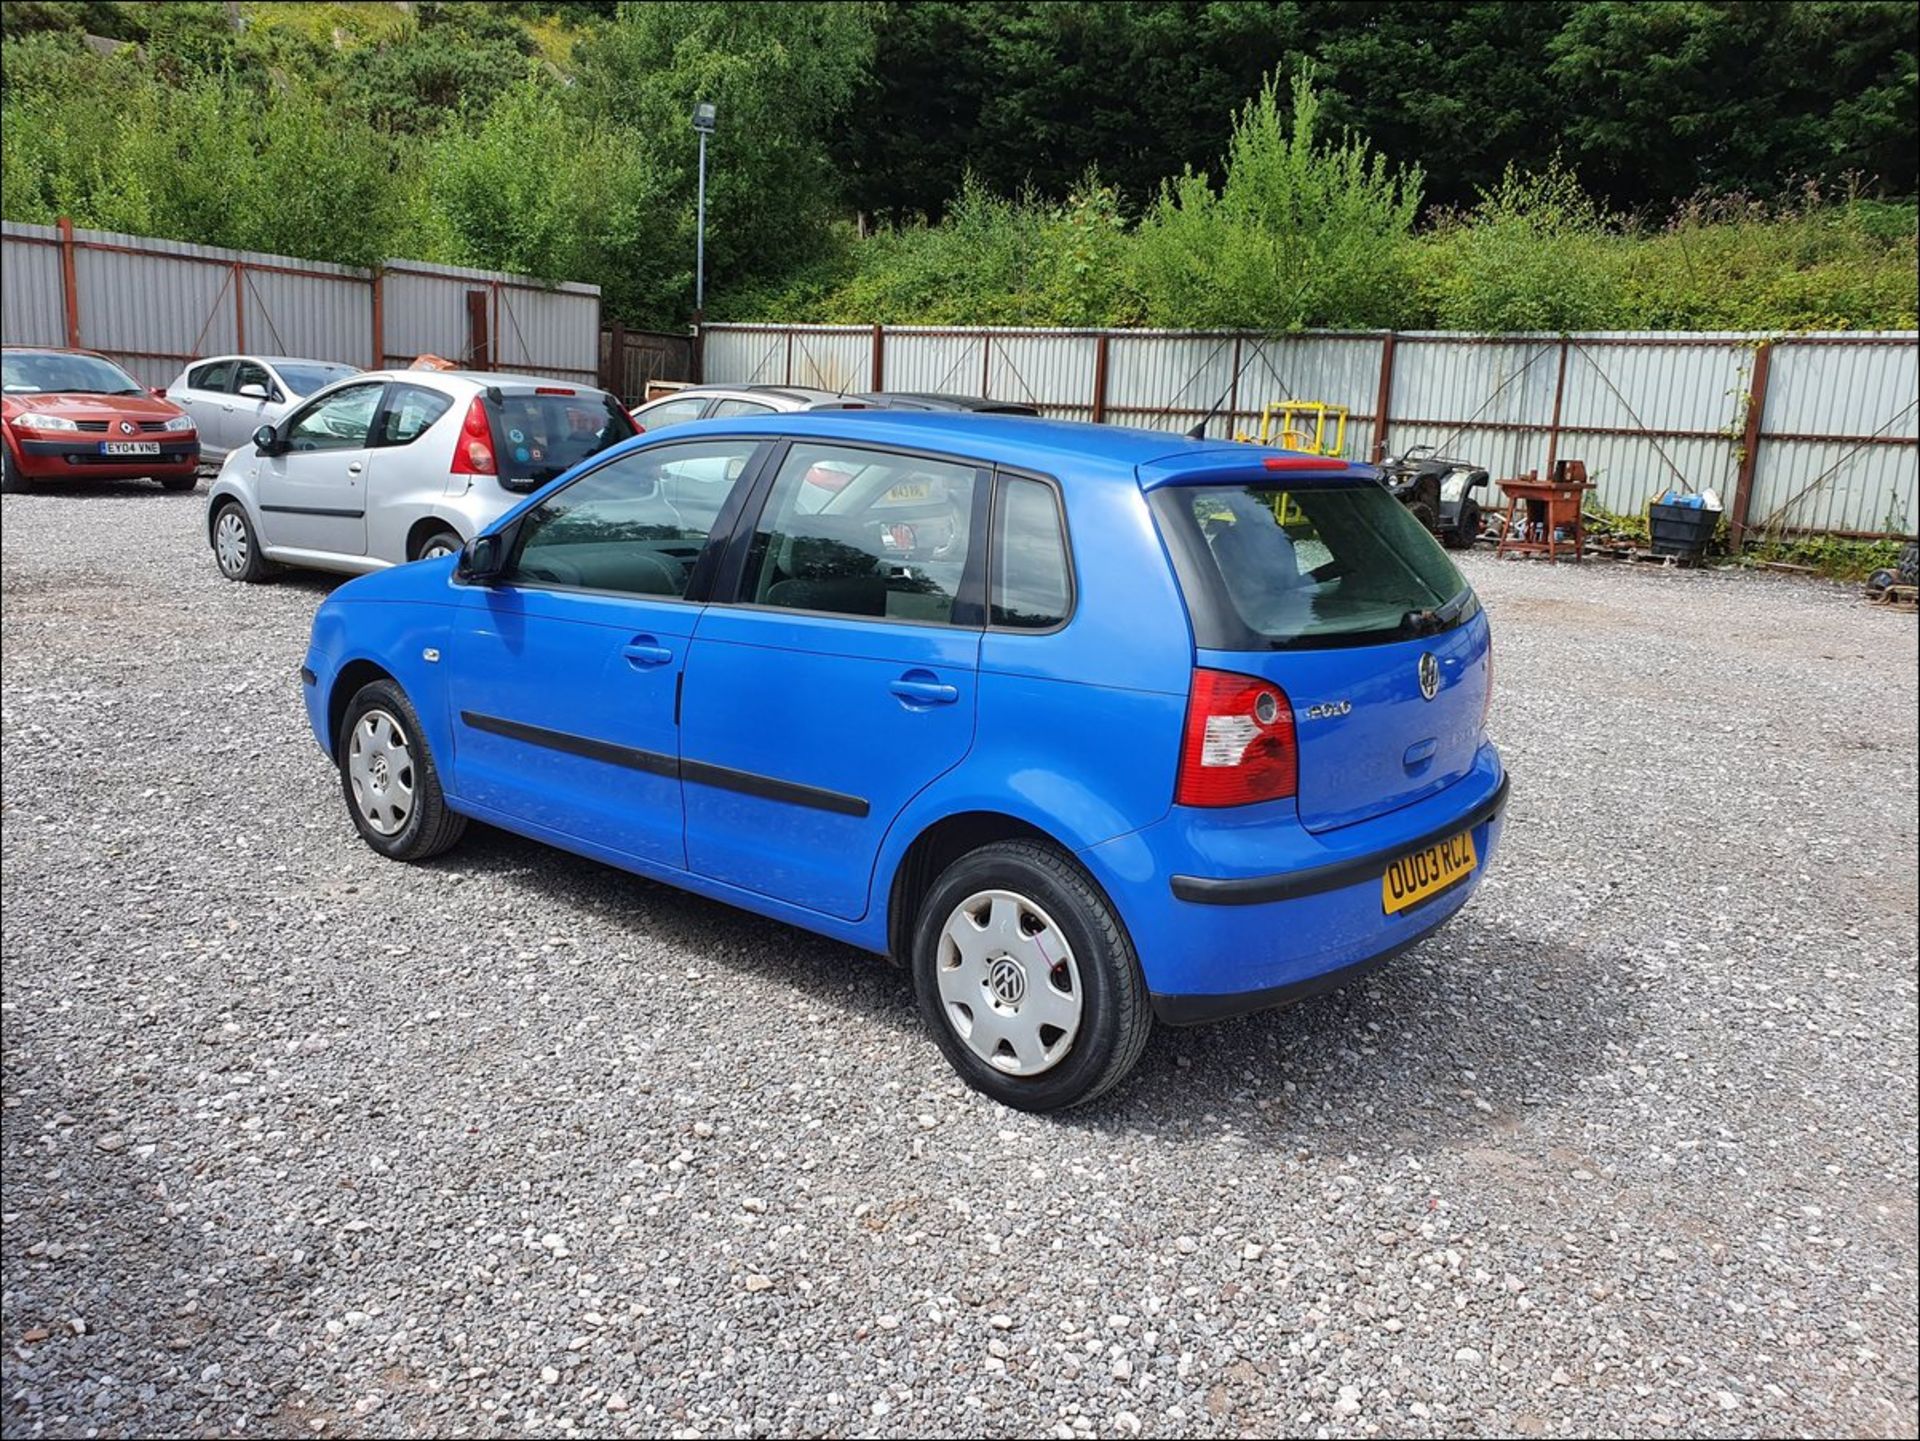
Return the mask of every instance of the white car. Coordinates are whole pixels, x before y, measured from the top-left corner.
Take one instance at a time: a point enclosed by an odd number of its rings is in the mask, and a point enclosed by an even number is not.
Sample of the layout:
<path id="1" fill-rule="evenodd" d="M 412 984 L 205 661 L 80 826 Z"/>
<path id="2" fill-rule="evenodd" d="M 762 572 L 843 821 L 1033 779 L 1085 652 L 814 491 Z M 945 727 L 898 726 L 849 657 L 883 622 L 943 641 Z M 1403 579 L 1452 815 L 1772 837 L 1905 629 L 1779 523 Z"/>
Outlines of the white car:
<path id="1" fill-rule="evenodd" d="M 851 409 L 865 408 L 858 404 L 844 404 L 841 393 L 801 386 L 751 384 L 736 386 L 715 384 L 684 387 L 631 409 L 630 415 L 643 434 L 698 419 L 763 416 L 830 406 Z"/>
<path id="2" fill-rule="evenodd" d="M 637 433 L 617 399 L 597 388 L 534 376 L 484 372 L 397 370 L 354 374 L 307 399 L 230 451 L 209 493 L 206 534 L 221 574 L 235 581 L 258 581 L 282 565 L 357 574 L 456 552 L 481 529 L 562 471 Z"/>
<path id="3" fill-rule="evenodd" d="M 230 451 L 246 444 L 260 425 L 277 423 L 298 402 L 328 385 L 357 373 L 359 368 L 345 363 L 296 358 L 227 354 L 192 363 L 161 392 L 165 398 L 188 412 L 200 431 L 203 460 L 216 463 Z"/>

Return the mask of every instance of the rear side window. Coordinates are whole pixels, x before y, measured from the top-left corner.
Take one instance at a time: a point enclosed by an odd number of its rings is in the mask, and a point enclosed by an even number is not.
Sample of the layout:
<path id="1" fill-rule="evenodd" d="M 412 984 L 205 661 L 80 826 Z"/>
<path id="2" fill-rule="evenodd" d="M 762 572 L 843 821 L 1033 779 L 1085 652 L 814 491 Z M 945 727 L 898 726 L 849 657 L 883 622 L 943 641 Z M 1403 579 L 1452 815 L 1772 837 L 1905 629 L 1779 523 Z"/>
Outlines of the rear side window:
<path id="1" fill-rule="evenodd" d="M 627 414 L 610 395 L 600 391 L 555 387 L 551 393 L 525 392 L 504 394 L 497 406 L 490 405 L 503 451 L 498 460 L 501 481 L 543 484 L 582 461 L 637 433 Z"/>
<path id="2" fill-rule="evenodd" d="M 773 406 L 747 400 L 728 398 L 716 402 L 710 414 L 710 418 L 720 418 L 742 416 L 770 415 L 775 413 Z"/>
<path id="3" fill-rule="evenodd" d="M 1152 504 L 1176 562 L 1200 646 L 1212 649 L 1311 648 L 1385 642 L 1433 632 L 1473 614 L 1472 595 L 1460 573 L 1419 521 L 1377 484 L 1352 481 L 1308 486 L 1227 485 L 1165 486 L 1152 492 Z"/>
<path id="4" fill-rule="evenodd" d="M 389 393 L 385 407 L 380 415 L 375 444 L 382 446 L 408 445 L 428 429 L 452 407 L 452 400 L 449 396 L 422 386 L 405 383 L 395 383 Z"/>
<path id="5" fill-rule="evenodd" d="M 1071 585 L 1065 537 L 1056 491 L 1044 482 L 1020 477 L 1001 477 L 994 523 L 994 554 L 989 623 L 997 627 L 1044 630 L 1065 622 L 1071 605 Z"/>
<path id="6" fill-rule="evenodd" d="M 931 624 L 978 624 L 978 600 L 965 608 L 971 615 L 955 613 L 973 555 L 973 507 L 984 481 L 972 466 L 887 452 L 821 444 L 795 444 L 784 459 L 755 532 L 747 564 L 748 601 L 766 606 Z"/>

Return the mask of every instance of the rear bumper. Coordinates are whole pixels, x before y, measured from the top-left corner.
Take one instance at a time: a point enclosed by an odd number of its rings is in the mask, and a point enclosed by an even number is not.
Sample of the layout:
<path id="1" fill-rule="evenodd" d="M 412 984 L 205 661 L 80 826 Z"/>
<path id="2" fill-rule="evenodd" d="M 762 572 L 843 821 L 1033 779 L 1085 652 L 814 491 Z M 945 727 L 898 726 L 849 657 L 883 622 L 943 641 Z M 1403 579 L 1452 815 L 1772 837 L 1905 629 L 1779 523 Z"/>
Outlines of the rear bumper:
<path id="1" fill-rule="evenodd" d="M 102 455 L 97 440 L 52 439 L 20 439 L 19 444 L 19 467 L 23 476 L 35 479 L 86 479 L 107 480 L 191 474 L 199 465 L 201 446 L 198 439 L 159 441 L 159 455 L 143 456 Z"/>
<path id="2" fill-rule="evenodd" d="M 1477 888 L 1498 848 L 1510 787 L 1493 747 L 1483 746 L 1471 771 L 1446 790 L 1390 814 L 1321 834 L 1307 833 L 1283 802 L 1261 817 L 1250 807 L 1239 815 L 1179 808 L 1155 825 L 1079 853 L 1119 910 L 1135 946 L 1157 1016 L 1170 1024 L 1192 1024 L 1273 1008 L 1345 983 L 1419 943 L 1461 909 Z M 1382 876 L 1390 862 L 1465 830 L 1472 834 L 1478 863 L 1466 877 L 1407 909 L 1388 915 L 1383 904 Z"/>

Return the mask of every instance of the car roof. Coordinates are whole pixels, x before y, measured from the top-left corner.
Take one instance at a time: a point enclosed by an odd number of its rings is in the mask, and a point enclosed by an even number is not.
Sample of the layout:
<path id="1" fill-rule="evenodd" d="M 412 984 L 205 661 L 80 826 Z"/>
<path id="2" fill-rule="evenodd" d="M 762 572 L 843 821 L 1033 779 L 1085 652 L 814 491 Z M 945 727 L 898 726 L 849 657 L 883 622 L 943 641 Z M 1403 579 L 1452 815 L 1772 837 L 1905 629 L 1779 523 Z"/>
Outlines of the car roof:
<path id="1" fill-rule="evenodd" d="M 840 440 L 933 450 L 1008 467 L 1054 470 L 1067 465 L 1082 473 L 1091 467 L 1134 476 L 1135 467 L 1154 465 L 1165 475 L 1196 467 L 1220 474 L 1257 467 L 1264 458 L 1285 453 L 1237 442 L 1192 439 L 1172 432 L 993 413 L 870 409 L 801 411 L 768 417 L 739 417 L 689 422 L 660 433 L 661 443 L 691 439 L 701 434 L 764 435 L 816 440 Z"/>
<path id="2" fill-rule="evenodd" d="M 684 386 L 641 403 L 647 407 L 679 399 L 721 396 L 756 397 L 775 397 L 809 403 L 840 398 L 839 393 L 810 387 L 779 384 L 749 383 L 738 384 L 718 383 L 703 383 Z"/>
<path id="3" fill-rule="evenodd" d="M 436 380 L 453 381 L 479 388 L 494 386 L 530 387 L 557 387 L 588 394 L 606 394 L 600 386 L 569 379 L 507 372 L 397 368 L 359 372 L 341 379 L 362 382 L 380 380 L 431 383 Z"/>

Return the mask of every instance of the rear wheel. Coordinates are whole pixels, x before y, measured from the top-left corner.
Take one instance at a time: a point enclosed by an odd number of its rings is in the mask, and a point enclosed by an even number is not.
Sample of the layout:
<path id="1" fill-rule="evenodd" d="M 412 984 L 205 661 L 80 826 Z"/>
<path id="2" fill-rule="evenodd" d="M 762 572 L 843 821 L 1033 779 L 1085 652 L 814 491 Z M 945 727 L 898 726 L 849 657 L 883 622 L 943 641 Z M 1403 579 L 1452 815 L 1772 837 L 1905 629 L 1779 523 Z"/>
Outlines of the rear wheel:
<path id="1" fill-rule="evenodd" d="M 434 763 L 416 715 L 403 691 L 391 681 L 380 679 L 363 687 L 348 704 L 337 742 L 337 757 L 345 799 L 357 829 L 372 848 L 390 858 L 406 861 L 426 860 L 451 848 L 463 834 L 467 820 L 446 806 Z"/>
<path id="2" fill-rule="evenodd" d="M 220 506 L 213 523 L 212 540 L 217 567 L 228 580 L 243 582 L 258 582 L 270 574 L 271 566 L 260 556 L 257 541 L 244 508 L 237 500 L 227 500 Z"/>
<path id="3" fill-rule="evenodd" d="M 417 546 L 413 559 L 428 560 L 458 553 L 463 545 L 457 533 L 450 529 L 441 529 L 426 536 Z"/>
<path id="4" fill-rule="evenodd" d="M 1039 1113 L 1090 1101 L 1119 1083 L 1137 1062 L 1152 1026 L 1149 1000 L 1133 948 L 1109 903 L 1073 861 L 1047 845 L 1017 841 L 992 844 L 968 853 L 943 871 L 923 903 L 914 928 L 913 967 L 919 1007 L 944 1055 L 968 1084 L 1008 1106 Z"/>

